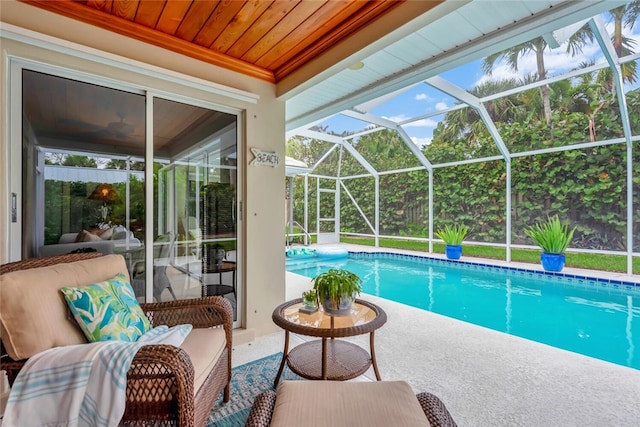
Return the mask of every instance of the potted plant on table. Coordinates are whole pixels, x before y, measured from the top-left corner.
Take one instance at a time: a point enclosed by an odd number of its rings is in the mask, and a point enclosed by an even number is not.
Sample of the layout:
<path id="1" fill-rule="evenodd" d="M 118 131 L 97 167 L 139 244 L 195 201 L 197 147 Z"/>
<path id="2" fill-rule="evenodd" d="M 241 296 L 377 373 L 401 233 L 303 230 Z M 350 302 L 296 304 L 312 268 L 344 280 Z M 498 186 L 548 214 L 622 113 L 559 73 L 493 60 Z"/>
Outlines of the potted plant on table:
<path id="1" fill-rule="evenodd" d="M 350 313 L 354 301 L 357 295 L 361 294 L 361 285 L 362 281 L 360 277 L 354 273 L 347 270 L 339 269 L 331 269 L 326 272 L 318 275 L 313 279 L 313 289 L 316 291 L 318 299 L 323 305 L 324 310 L 327 314 L 334 315 L 345 315 Z"/>
<path id="2" fill-rule="evenodd" d="M 541 254 L 541 263 L 545 271 L 558 272 L 562 270 L 565 264 L 565 252 L 571 241 L 576 227 L 569 229 L 569 225 L 561 223 L 557 215 L 553 216 L 546 221 L 524 229 L 525 234 L 531 238 L 543 251 Z"/>
<path id="3" fill-rule="evenodd" d="M 466 236 L 469 230 L 468 226 L 461 224 L 457 225 L 448 225 L 436 231 L 435 235 L 445 243 L 445 253 L 448 259 L 454 259 L 456 260 L 460 258 L 462 254 L 462 243 Z"/>
<path id="4" fill-rule="evenodd" d="M 318 301 L 317 294 L 315 289 L 310 289 L 302 293 L 302 305 L 299 310 L 300 311 L 307 314 L 311 314 L 318 310 Z"/>

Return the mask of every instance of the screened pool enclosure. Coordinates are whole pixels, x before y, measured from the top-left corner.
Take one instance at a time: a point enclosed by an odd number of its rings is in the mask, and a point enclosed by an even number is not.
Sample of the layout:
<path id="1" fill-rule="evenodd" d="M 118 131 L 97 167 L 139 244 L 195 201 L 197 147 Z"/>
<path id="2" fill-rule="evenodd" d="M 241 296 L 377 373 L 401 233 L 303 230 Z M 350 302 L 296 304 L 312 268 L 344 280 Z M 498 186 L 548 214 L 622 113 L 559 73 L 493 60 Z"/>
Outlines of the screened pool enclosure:
<path id="1" fill-rule="evenodd" d="M 377 246 L 380 238 L 423 239 L 426 249 L 433 252 L 434 230 L 448 224 L 464 223 L 470 227 L 467 242 L 503 246 L 510 262 L 512 247 L 533 247 L 522 228 L 553 215 L 577 228 L 570 249 L 627 255 L 627 274 L 632 274 L 633 257 L 640 257 L 640 44 L 639 2 L 631 2 L 610 11 L 539 36 L 532 40 L 475 58 L 471 56 L 467 64 L 432 75 L 424 75 L 421 81 L 292 131 L 287 134 L 287 155 L 307 164 L 311 172 L 293 177 L 293 217 L 287 220 L 299 223 L 300 242 L 305 230 L 322 242 L 338 241 L 344 235 L 374 237 Z"/>

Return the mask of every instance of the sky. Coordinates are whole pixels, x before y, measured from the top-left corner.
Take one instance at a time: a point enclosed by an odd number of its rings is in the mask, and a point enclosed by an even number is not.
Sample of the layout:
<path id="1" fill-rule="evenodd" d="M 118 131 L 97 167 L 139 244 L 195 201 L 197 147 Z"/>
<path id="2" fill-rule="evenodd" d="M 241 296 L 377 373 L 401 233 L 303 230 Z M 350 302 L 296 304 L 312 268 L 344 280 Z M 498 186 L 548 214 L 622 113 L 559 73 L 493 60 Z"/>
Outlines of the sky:
<path id="1" fill-rule="evenodd" d="M 444 110 L 456 104 L 453 98 L 424 83 L 420 83 L 408 89 L 394 98 L 368 112 L 398 122 L 426 114 Z M 536 72 L 536 61 L 534 53 L 519 57 L 517 73 L 503 62 L 496 63 L 491 76 L 485 75 L 481 69 L 482 58 L 452 70 L 440 74 L 441 77 L 466 90 L 471 89 L 478 84 L 491 79 L 497 80 L 509 78 L 518 78 Z M 569 71 L 581 63 L 593 60 L 598 63 L 605 61 L 598 45 L 595 41 L 583 48 L 581 53 L 573 57 L 565 53 L 566 43 L 555 49 L 545 49 L 545 65 L 549 78 Z M 444 118 L 444 113 L 404 125 L 402 126 L 416 145 L 421 146 L 431 143 L 433 131 L 439 122 Z M 365 122 L 337 115 L 319 124 L 328 126 L 330 131 L 340 133 L 344 131 L 355 132 L 362 130 L 371 125 Z M 637 20 L 633 30 L 624 27 L 623 34 L 635 41 L 635 50 L 640 53 L 640 24 Z M 612 32 L 613 24 L 608 14 L 603 14 L 602 18 L 607 30 Z"/>

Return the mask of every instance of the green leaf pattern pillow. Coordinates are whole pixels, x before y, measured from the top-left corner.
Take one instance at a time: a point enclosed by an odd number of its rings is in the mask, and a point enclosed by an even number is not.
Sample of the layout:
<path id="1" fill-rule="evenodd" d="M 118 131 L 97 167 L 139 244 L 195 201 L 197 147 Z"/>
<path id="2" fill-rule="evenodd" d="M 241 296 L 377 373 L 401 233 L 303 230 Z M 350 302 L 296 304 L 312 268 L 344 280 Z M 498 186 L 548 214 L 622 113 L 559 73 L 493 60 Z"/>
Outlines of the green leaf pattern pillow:
<path id="1" fill-rule="evenodd" d="M 139 337 L 151 329 L 150 323 L 135 297 L 134 291 L 124 274 L 120 273 L 114 277 L 106 281 L 78 288 L 70 287 L 65 287 L 61 289 L 75 319 L 90 342 L 113 340 L 128 341 L 137 341 Z"/>

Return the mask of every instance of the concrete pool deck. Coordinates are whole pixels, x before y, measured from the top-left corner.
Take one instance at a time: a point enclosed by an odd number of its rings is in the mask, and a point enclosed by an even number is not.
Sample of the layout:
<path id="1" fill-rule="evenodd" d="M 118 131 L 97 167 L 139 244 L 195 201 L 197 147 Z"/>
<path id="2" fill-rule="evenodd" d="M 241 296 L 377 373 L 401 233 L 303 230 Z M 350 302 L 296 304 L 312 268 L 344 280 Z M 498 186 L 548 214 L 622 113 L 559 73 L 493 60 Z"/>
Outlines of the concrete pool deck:
<path id="1" fill-rule="evenodd" d="M 389 321 L 375 334 L 375 349 L 382 380 L 407 380 L 415 391 L 429 391 L 439 396 L 445 403 L 458 424 L 464 426 L 640 426 L 640 370 L 632 369 L 499 332 L 373 296 L 364 294 L 362 298 L 377 304 L 386 311 Z M 256 338 L 253 342 L 234 347 L 233 361 L 234 367 L 283 350 L 284 331 Z M 297 298 L 302 291 L 311 288 L 310 279 L 287 272 L 287 299 Z M 608 279 L 639 282 L 637 276 L 604 274 Z M 352 245 L 341 245 L 353 251 L 375 251 L 375 248 Z M 594 277 L 593 271 L 566 269 L 567 273 Z M 360 336 L 349 340 L 368 348 L 368 336 Z M 399 253 L 438 257 L 437 254 L 392 250 Z M 503 263 L 507 265 L 536 269 L 533 264 Z M 295 345 L 310 337 L 294 336 L 290 345 Z M 360 380 L 375 380 L 371 368 Z M 473 262 L 494 263 L 494 260 L 462 259 Z"/>

